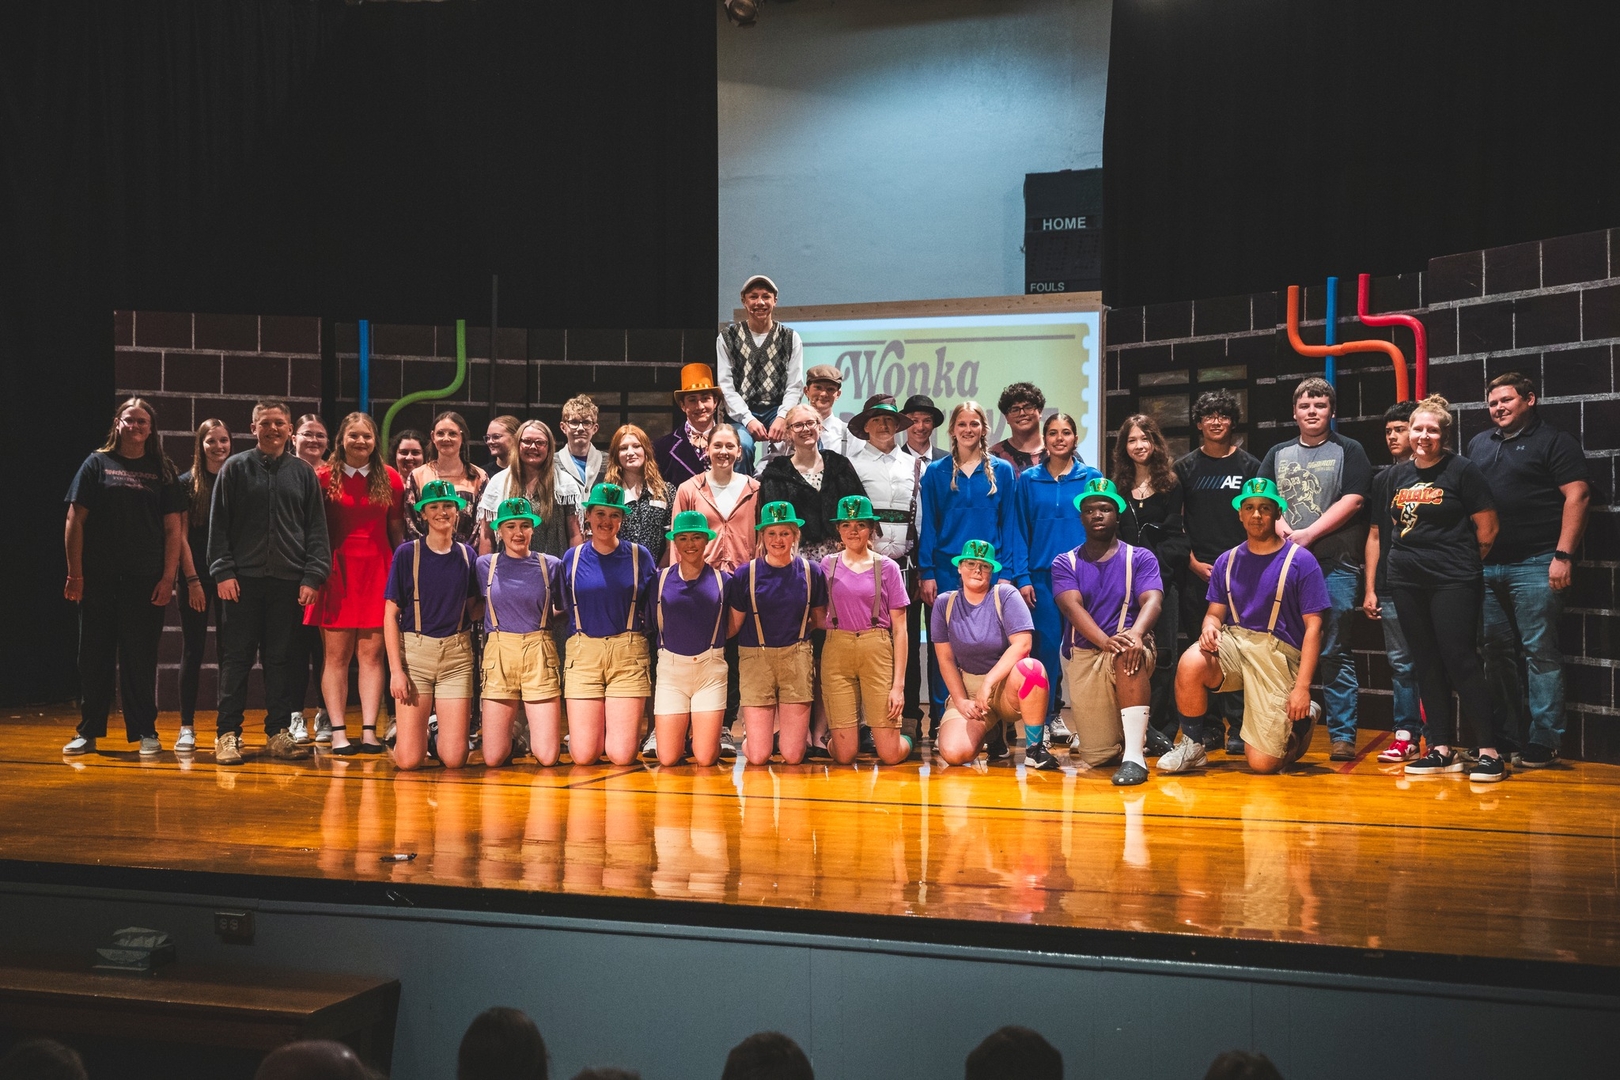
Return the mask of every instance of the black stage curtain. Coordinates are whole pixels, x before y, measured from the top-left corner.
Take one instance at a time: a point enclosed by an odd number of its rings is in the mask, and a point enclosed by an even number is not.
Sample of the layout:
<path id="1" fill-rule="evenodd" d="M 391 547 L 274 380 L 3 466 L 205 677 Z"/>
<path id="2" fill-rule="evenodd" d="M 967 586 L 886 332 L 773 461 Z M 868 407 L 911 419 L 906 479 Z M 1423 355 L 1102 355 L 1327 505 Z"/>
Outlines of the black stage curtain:
<path id="1" fill-rule="evenodd" d="M 1620 101 L 1613 58 L 1620 54 L 1620 6 L 1588 0 L 1511 3 L 1500 0 L 1360 0 L 1331 4 L 1276 0 L 1114 0 L 1105 128 L 1104 297 L 1117 306 L 1226 295 L 1361 271 L 1387 273 L 1419 270 L 1439 255 L 1620 225 Z"/>
<path id="2" fill-rule="evenodd" d="M 0 632 L 0 702 L 62 699 L 73 694 L 74 610 L 62 600 L 61 500 L 75 466 L 106 434 L 112 403 L 112 309 L 287 313 L 416 322 L 487 319 L 491 272 L 500 274 L 502 323 L 546 327 L 688 327 L 712 324 L 717 241 L 715 32 L 710 6 L 641 0 L 608 5 L 503 0 L 350 6 L 334 0 L 15 0 L 0 7 L 0 361 L 10 405 L 3 441 L 19 520 L 3 531 L 7 597 Z"/>

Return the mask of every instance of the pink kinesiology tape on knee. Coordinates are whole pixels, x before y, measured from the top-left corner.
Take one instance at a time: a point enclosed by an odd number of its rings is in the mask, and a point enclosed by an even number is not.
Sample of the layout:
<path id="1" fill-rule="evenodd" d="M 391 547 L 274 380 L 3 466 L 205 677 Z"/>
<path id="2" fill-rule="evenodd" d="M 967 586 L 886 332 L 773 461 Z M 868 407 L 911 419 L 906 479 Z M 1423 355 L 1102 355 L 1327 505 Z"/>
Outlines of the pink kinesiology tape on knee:
<path id="1" fill-rule="evenodd" d="M 1024 677 L 1024 681 L 1019 693 L 1020 700 L 1026 697 L 1035 688 L 1047 689 L 1049 685 L 1043 669 L 1039 662 L 1030 658 L 1026 658 L 1018 662 L 1016 668 Z"/>

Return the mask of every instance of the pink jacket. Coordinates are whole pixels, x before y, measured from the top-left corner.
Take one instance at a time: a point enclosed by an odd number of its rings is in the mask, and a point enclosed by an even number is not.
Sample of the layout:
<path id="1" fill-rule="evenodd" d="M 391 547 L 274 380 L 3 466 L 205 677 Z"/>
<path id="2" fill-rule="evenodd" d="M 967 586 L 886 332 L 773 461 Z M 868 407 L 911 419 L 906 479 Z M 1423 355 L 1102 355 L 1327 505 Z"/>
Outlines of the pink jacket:
<path id="1" fill-rule="evenodd" d="M 759 482 L 751 477 L 739 476 L 745 487 L 729 516 L 722 516 L 716 505 L 710 485 L 708 471 L 685 480 L 677 490 L 671 517 L 685 510 L 703 511 L 710 527 L 719 535 L 706 546 L 705 562 L 726 572 L 735 572 L 738 567 L 746 565 L 754 556 L 756 543 L 755 528 L 759 511 L 758 498 Z"/>

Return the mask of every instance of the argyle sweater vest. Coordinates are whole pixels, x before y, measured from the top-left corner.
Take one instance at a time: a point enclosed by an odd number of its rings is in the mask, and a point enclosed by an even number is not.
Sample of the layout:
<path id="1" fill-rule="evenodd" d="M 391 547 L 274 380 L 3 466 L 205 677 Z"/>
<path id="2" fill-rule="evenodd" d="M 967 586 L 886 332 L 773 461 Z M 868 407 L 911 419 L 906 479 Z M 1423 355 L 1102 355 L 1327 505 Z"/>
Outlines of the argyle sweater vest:
<path id="1" fill-rule="evenodd" d="M 731 361 L 734 386 L 754 412 L 763 412 L 780 408 L 786 390 L 787 370 L 792 351 L 792 331 L 776 322 L 760 344 L 756 346 L 745 322 L 729 324 L 724 335 Z"/>

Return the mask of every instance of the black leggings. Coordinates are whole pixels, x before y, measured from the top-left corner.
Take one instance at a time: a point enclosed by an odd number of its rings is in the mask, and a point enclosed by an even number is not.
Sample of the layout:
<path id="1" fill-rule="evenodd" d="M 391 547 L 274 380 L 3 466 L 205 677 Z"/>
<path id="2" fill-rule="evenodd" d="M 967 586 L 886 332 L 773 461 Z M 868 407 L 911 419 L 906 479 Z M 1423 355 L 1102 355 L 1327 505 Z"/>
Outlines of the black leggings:
<path id="1" fill-rule="evenodd" d="M 181 721 L 183 726 L 193 726 L 199 689 L 200 673 L 204 657 L 208 626 L 211 615 L 217 630 L 218 624 L 218 609 L 217 590 L 212 581 L 204 580 L 205 606 L 202 611 L 194 610 L 190 605 L 183 590 L 179 595 L 179 606 L 183 645 L 179 685 Z"/>
<path id="2" fill-rule="evenodd" d="M 1452 692 L 1457 694 L 1462 720 L 1477 746 L 1491 742 L 1491 703 L 1477 647 L 1484 582 L 1476 581 L 1469 584 L 1436 588 L 1420 588 L 1391 585 L 1391 592 L 1412 658 L 1431 743 L 1447 746 Z"/>

